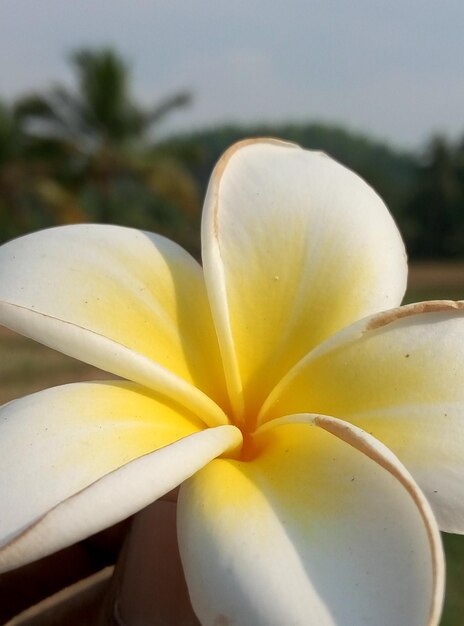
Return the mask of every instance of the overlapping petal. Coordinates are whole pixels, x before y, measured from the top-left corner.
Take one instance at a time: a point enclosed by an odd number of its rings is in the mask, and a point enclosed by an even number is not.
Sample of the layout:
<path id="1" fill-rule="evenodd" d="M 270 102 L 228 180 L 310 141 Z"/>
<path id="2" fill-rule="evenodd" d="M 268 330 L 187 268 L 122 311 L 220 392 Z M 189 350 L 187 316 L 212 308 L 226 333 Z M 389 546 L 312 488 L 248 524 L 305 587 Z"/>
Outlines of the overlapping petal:
<path id="1" fill-rule="evenodd" d="M 179 539 L 190 595 L 202 625 L 249 624 L 256 626 L 358 624 L 436 626 L 443 593 L 443 559 L 438 529 L 429 504 L 416 483 L 425 490 L 444 529 L 464 531 L 463 393 L 464 339 L 464 303 L 429 303 L 380 312 L 400 304 L 406 284 L 405 250 L 394 222 L 377 194 L 355 174 L 323 155 L 275 140 L 254 140 L 233 146 L 218 163 L 208 190 L 202 227 L 204 271 L 183 249 L 161 237 L 131 229 L 98 225 L 83 225 L 53 229 L 15 240 L 0 249 L 0 322 L 47 345 L 132 381 L 69 385 L 30 396 L 0 408 L 0 492 L 7 495 L 0 512 L 0 571 L 22 565 L 85 537 L 136 512 L 180 484 Z"/>
<path id="2" fill-rule="evenodd" d="M 374 624 L 378 626 L 432 626 L 438 622 L 443 585 L 443 563 L 439 533 L 427 502 L 407 472 L 386 448 L 370 436 L 337 419 L 311 416 L 289 417 L 276 427 L 271 424 L 255 439 L 257 456 L 251 463 L 221 459 L 215 460 L 182 485 L 179 497 L 178 528 L 181 555 L 193 605 L 202 624 L 252 624 L 256 626 L 333 626 L 337 624 Z"/>
<path id="3" fill-rule="evenodd" d="M 344 418 L 368 431 L 388 446 L 410 471 L 431 502 L 443 531 L 464 532 L 464 383 L 464 303 L 444 301 L 414 304 L 371 317 L 349 327 L 320 346 L 297 366 L 276 388 L 266 403 L 261 418 L 267 420 L 288 413 L 300 412 L 310 405 L 311 410 Z"/>
<path id="4" fill-rule="evenodd" d="M 15 240 L 0 248 L 0 323 L 74 357 L 121 376 L 151 387 L 198 411 L 211 423 L 227 423 L 224 415 L 211 399 L 227 407 L 226 394 L 218 346 L 200 266 L 190 255 L 177 245 L 157 235 L 120 227 L 90 224 L 70 226 L 41 231 Z"/>
<path id="5" fill-rule="evenodd" d="M 173 488 L 214 457 L 241 443 L 241 434 L 235 427 L 228 426 L 206 429 L 201 421 L 187 412 L 159 401 L 154 395 L 132 383 L 131 382 L 83 383 L 63 386 L 40 392 L 5 405 L 0 412 L 0 493 L 4 494 L 0 516 L 0 571 L 17 566 L 54 551 L 124 518 L 145 506 Z"/>
<path id="6" fill-rule="evenodd" d="M 305 151 L 294 145 L 270 140 L 258 140 L 236 144 L 220 160 L 212 176 L 205 203 L 202 234 L 204 272 L 225 364 L 229 387 L 237 411 L 253 416 L 267 393 L 286 371 L 323 339 L 361 317 L 400 304 L 406 284 L 406 264 L 403 244 L 393 220 L 381 200 L 369 186 L 356 175 L 323 154 Z"/>

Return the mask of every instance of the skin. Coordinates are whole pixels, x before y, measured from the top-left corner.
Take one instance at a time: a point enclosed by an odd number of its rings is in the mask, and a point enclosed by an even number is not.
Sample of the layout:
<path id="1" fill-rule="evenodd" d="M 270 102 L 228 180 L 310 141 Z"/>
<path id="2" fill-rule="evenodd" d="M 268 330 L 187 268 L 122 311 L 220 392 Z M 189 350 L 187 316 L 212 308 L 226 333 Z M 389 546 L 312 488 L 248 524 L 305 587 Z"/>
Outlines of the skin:
<path id="1" fill-rule="evenodd" d="M 75 626 L 91 619 L 95 626 L 171 626 L 200 626 L 191 606 L 178 550 L 176 524 L 176 493 L 172 493 L 152 504 L 133 518 L 51 556 L 3 575 L 0 579 L 0 596 L 5 599 L 0 609 L 0 619 L 1 623 L 66 586 L 88 576 L 117 558 L 117 562 L 112 579 L 101 586 L 93 599 L 93 591 L 86 595 L 91 605 L 88 609 L 81 598 L 72 597 L 66 609 L 44 614 L 40 617 L 26 620 L 23 626 L 38 626 L 46 623 L 53 626 Z"/>
<path id="2" fill-rule="evenodd" d="M 200 622 L 196 618 L 191 607 L 178 549 L 176 527 L 176 502 L 171 500 L 159 500 L 136 516 L 124 549 L 121 554 L 113 580 L 111 597 L 116 600 L 113 604 L 116 621 L 128 626 L 141 626 L 152 624 L 167 626 L 175 624 L 179 626 L 200 626 Z"/>

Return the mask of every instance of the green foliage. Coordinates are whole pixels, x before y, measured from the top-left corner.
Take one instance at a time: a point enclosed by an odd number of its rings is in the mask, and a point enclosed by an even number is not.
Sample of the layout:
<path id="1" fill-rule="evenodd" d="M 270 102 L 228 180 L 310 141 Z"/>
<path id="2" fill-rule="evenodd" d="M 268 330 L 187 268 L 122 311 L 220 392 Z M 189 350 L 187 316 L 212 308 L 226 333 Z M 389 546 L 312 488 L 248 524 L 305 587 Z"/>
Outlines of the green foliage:
<path id="1" fill-rule="evenodd" d="M 190 94 L 182 92 L 174 95 L 150 108 L 144 108 L 137 103 L 131 93 L 131 76 L 128 64 L 112 49 L 93 50 L 81 48 L 70 56 L 76 84 L 74 90 L 57 84 L 43 94 L 37 93 L 30 94 L 20 99 L 16 106 L 20 115 L 30 125 L 30 129 L 42 135 L 55 136 L 75 144 L 82 152 L 93 152 L 111 147 L 120 149 L 146 140 L 152 125 L 160 122 L 162 118 L 176 108 L 188 105 L 190 101 Z"/>
<path id="2" fill-rule="evenodd" d="M 57 85 L 43 92 L 26 95 L 10 107 L 0 103 L 0 240 L 51 224 L 81 221 L 111 222 L 155 230 L 175 239 L 197 255 L 199 251 L 199 202 L 215 163 L 224 150 L 240 139 L 255 136 L 273 136 L 295 142 L 307 148 L 324 151 L 358 173 L 377 190 L 392 212 L 406 241 L 409 254 L 414 258 L 464 258 L 464 139 L 453 146 L 440 138 L 432 140 L 424 156 L 402 152 L 382 143 L 339 127 L 313 123 L 247 126 L 221 126 L 200 132 L 177 136 L 161 143 L 154 141 L 158 124 L 173 110 L 190 104 L 190 95 L 182 91 L 150 106 L 141 106 L 132 94 L 130 67 L 116 51 L 105 48 L 77 50 L 70 58 L 74 79 L 74 88 Z"/>
<path id="3" fill-rule="evenodd" d="M 340 127 L 312 124 L 297 124 L 250 126 L 223 126 L 174 138 L 170 141 L 170 145 L 175 145 L 184 151 L 196 154 L 197 164 L 196 171 L 202 181 L 206 181 L 213 165 L 222 152 L 234 142 L 249 137 L 270 136 L 294 142 L 306 148 L 320 150 L 325 152 L 357 172 L 377 188 L 381 187 L 383 191 L 382 195 L 396 204 L 405 197 L 410 188 L 415 172 L 415 159 L 413 155 L 396 151 L 386 145 L 361 135 L 354 134 Z"/>
<path id="4" fill-rule="evenodd" d="M 10 238 L 29 230 L 33 230 L 47 223 L 47 207 L 41 204 L 37 192 L 38 181 L 45 179 L 50 150 L 48 145 L 44 143 L 40 145 L 25 132 L 20 115 L 15 107 L 0 102 L 0 232 L 3 239 Z"/>
<path id="5" fill-rule="evenodd" d="M 458 626 L 462 624 L 464 612 L 464 600 L 462 590 L 464 574 L 464 535 L 442 534 L 446 557 L 447 573 L 446 596 L 443 614 L 441 622 L 441 626 Z"/>
<path id="6" fill-rule="evenodd" d="M 418 165 L 416 179 L 408 204 L 409 228 L 407 232 L 412 254 L 417 257 L 436 258 L 462 258 L 464 253 L 464 151 L 462 143 L 456 146 L 450 145 L 442 138 L 436 137 L 430 143 L 425 155 Z"/>
<path id="7" fill-rule="evenodd" d="M 55 148 L 57 158 L 47 161 L 53 170 L 51 178 L 37 185 L 37 200 L 51 209 L 57 224 L 84 221 L 107 222 L 150 229 L 175 237 L 175 231 L 182 233 L 189 220 L 199 212 L 199 196 L 195 180 L 179 158 L 161 153 L 157 148 L 149 145 L 152 128 L 161 122 L 173 109 L 185 106 L 190 102 L 190 96 L 183 92 L 173 95 L 150 107 L 143 107 L 136 102 L 131 90 L 131 75 L 128 64 L 112 49 L 93 50 L 83 49 L 74 53 L 71 57 L 75 88 L 57 85 L 42 93 L 32 93 L 21 98 L 16 104 L 15 110 L 25 134 L 32 140 Z"/>

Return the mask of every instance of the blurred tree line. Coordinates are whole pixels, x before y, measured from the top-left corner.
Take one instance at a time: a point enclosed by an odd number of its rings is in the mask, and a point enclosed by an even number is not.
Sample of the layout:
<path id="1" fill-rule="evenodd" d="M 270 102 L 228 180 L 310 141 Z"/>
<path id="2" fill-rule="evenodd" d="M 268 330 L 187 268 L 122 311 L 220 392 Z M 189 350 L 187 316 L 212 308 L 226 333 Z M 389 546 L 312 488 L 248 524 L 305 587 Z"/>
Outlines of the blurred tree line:
<path id="1" fill-rule="evenodd" d="M 188 237 L 192 219 L 199 213 L 200 201 L 198 185 L 188 167 L 187 159 L 171 150 L 167 153 L 156 141 L 156 130 L 165 117 L 174 110 L 189 104 L 190 94 L 178 93 L 150 107 L 141 107 L 131 95 L 130 68 L 117 53 L 109 49 L 85 50 L 74 52 L 71 58 L 75 87 L 56 85 L 42 93 L 27 94 L 9 106 L 0 103 L 0 236 L 2 240 L 39 228 L 53 225 L 88 221 L 120 224 L 157 231 L 172 237 Z"/>
<path id="2" fill-rule="evenodd" d="M 149 107 L 138 104 L 132 93 L 130 66 L 112 49 L 91 50 L 82 49 L 70 56 L 75 86 L 56 85 L 39 93 L 27 94 L 11 104 L 0 103 L 0 237 L 2 241 L 27 232 L 52 225 L 87 221 L 115 223 L 155 231 L 174 239 L 198 256 L 200 203 L 211 171 L 222 152 L 235 141 L 249 136 L 272 136 L 293 141 L 307 148 L 323 150 L 357 172 L 375 188 L 390 208 L 405 238 L 409 254 L 414 258 L 464 258 L 464 139 L 455 143 L 439 137 L 432 139 L 423 154 L 400 152 L 387 145 L 337 127 L 315 124 L 293 124 L 266 126 L 224 126 L 205 131 L 179 135 L 160 142 L 157 132 L 165 117 L 190 103 L 189 93 L 177 93 Z"/>

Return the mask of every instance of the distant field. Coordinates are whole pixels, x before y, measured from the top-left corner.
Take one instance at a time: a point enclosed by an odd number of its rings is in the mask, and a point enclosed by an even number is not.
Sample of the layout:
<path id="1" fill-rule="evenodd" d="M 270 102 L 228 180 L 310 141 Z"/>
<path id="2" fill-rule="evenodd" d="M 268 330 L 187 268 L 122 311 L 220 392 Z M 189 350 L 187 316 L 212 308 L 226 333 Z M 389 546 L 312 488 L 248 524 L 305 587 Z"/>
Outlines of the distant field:
<path id="1" fill-rule="evenodd" d="M 420 301 L 426 299 L 464 299 L 464 263 L 450 263 L 424 262 L 424 263 L 411 264 L 409 273 L 408 290 L 406 295 L 405 302 L 409 302 Z"/>
<path id="2" fill-rule="evenodd" d="M 100 380 L 110 378 L 108 374 L 51 350 L 0 327 L 0 404 L 32 392 L 56 385 L 83 380 Z M 426 299 L 464 299 L 464 264 L 423 263 L 411 266 L 409 285 L 405 302 L 413 302 Z M 448 568 L 447 598 L 442 626 L 462 626 L 464 611 L 464 538 L 449 535 L 444 537 Z"/>
<path id="3" fill-rule="evenodd" d="M 14 333 L 0 327 L 0 404 L 23 395 L 56 385 L 85 380 L 99 380 L 111 378 L 109 374 L 70 358 Z"/>

